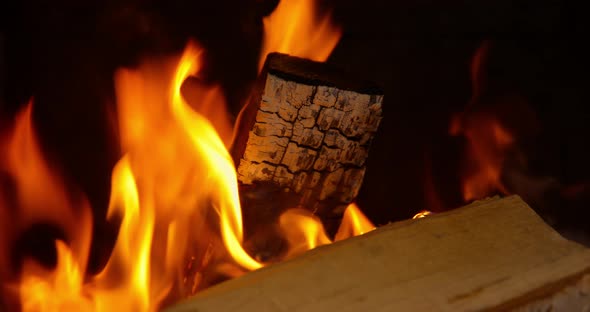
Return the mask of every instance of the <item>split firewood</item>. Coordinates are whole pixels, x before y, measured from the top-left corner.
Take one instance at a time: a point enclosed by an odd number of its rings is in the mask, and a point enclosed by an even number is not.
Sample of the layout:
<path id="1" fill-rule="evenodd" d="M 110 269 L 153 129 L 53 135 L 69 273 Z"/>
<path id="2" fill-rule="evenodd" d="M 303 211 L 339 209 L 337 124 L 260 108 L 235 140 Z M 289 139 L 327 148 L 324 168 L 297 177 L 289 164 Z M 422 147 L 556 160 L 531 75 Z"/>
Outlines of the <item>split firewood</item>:
<path id="1" fill-rule="evenodd" d="M 238 178 L 245 216 L 251 211 L 259 221 L 265 213 L 269 218 L 275 217 L 286 208 L 299 207 L 309 209 L 325 219 L 339 219 L 347 205 L 357 196 L 364 177 L 369 147 L 382 118 L 382 92 L 373 84 L 359 79 L 325 64 L 273 52 L 267 58 L 264 68 L 249 102 L 239 116 L 232 154 L 237 167 Z"/>
<path id="2" fill-rule="evenodd" d="M 169 308 L 168 312 L 209 311 L 489 311 L 586 311 L 590 305 L 590 249 L 562 237 L 550 227 L 518 196 L 481 200 L 465 207 L 442 213 L 386 225 L 364 235 L 319 247 L 291 260 L 276 264 L 217 285 Z"/>

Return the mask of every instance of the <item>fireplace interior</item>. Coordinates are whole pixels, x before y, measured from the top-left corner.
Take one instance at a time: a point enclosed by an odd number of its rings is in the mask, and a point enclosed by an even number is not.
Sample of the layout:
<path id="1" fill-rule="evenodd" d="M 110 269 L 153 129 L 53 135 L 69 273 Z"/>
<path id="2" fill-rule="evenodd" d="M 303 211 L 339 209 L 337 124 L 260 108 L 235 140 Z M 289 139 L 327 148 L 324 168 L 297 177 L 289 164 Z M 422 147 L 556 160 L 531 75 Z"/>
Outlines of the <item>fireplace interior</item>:
<path id="1" fill-rule="evenodd" d="M 590 111 L 588 104 L 586 56 L 588 51 L 581 37 L 586 22 L 580 15 L 580 8 L 548 0 L 517 4 L 505 0 L 470 3 L 451 1 L 317 1 L 320 13 L 331 12 L 332 22 L 342 29 L 342 36 L 326 63 L 376 82 L 384 93 L 383 119 L 372 143 L 366 165 L 367 171 L 355 202 L 376 226 L 408 219 L 424 209 L 438 214 L 490 196 L 518 194 L 551 226 L 567 238 L 590 247 L 590 154 L 587 143 L 590 138 Z M 121 220 L 106 221 L 112 170 L 121 154 L 118 142 L 114 73 L 119 67 L 138 67 L 144 57 L 180 53 L 189 38 L 194 38 L 207 51 L 198 85 L 220 85 L 234 122 L 258 75 L 258 59 L 263 33 L 262 18 L 273 12 L 279 1 L 267 0 L 227 1 L 95 1 L 91 2 L 26 0 L 0 10 L 0 129 L 4 131 L 30 98 L 34 99 L 33 123 L 45 156 L 58 166 L 66 182 L 86 194 L 92 208 L 92 242 L 87 271 L 96 274 L 103 269 L 113 249 Z M 53 241 L 66 235 L 52 224 L 35 224 L 16 237 L 9 270 L 16 270 L 24 257 L 33 257 L 49 266 L 55 265 L 56 252 Z M 3 172 L 0 181 L 2 198 L 10 197 L 11 181 Z M 245 216 L 246 236 L 249 223 L 256 223 L 256 216 Z"/>

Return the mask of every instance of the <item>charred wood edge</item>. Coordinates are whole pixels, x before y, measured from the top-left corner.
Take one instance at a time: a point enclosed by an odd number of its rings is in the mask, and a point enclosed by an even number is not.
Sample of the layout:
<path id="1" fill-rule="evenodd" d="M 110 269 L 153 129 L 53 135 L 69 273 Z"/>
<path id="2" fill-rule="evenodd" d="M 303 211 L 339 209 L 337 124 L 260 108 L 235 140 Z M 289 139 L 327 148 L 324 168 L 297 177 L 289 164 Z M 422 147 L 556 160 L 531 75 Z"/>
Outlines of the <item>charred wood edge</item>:
<path id="1" fill-rule="evenodd" d="M 267 72 L 278 76 L 286 80 L 293 81 L 308 85 L 319 85 L 336 88 L 340 90 L 351 91 L 364 94 L 375 95 L 382 95 L 383 91 L 374 83 L 367 80 L 359 79 L 355 74 L 342 69 L 327 63 L 317 62 L 280 53 L 270 53 L 267 58 L 265 65 Z"/>
<path id="2" fill-rule="evenodd" d="M 507 310 L 542 311 L 535 307 L 550 307 L 558 311 L 581 311 L 590 304 L 588 284 L 590 269 L 590 249 L 563 238 L 551 228 L 517 195 L 501 199 L 486 199 L 461 208 L 415 220 L 408 220 L 384 226 L 368 234 L 317 248 L 297 258 L 267 267 L 213 287 L 169 308 L 168 312 L 234 310 L 238 308 L 244 311 L 277 310 L 295 310 L 318 311 L 346 309 L 363 311 L 378 310 L 422 311 Z M 571 298 L 563 292 L 573 293 L 578 300 L 567 302 Z M 570 305 L 556 304 L 557 300 L 564 300 Z"/>
<path id="3" fill-rule="evenodd" d="M 270 53 L 267 57 L 263 69 L 256 82 L 249 100 L 238 116 L 231 150 L 231 154 L 235 164 L 238 165 L 246 147 L 247 139 L 252 126 L 254 123 L 266 82 L 266 78 L 269 73 L 287 80 L 314 86 L 320 85 L 355 92 L 372 95 L 383 95 L 383 91 L 375 83 L 365 80 L 361 80 L 355 77 L 354 73 L 347 72 L 329 64 L 316 62 L 280 53 Z"/>
<path id="4" fill-rule="evenodd" d="M 374 83 L 358 79 L 356 76 L 325 63 L 321 63 L 278 53 L 271 53 L 267 58 L 262 72 L 246 105 L 239 115 L 231 151 L 232 158 L 239 170 L 241 165 L 253 164 L 260 168 L 265 167 L 273 168 L 272 177 L 256 176 L 255 181 L 245 181 L 238 175 L 242 193 L 254 191 L 258 188 L 268 188 L 270 182 L 275 182 L 282 189 L 300 194 L 300 202 L 292 202 L 293 196 L 289 197 L 288 205 L 302 205 L 313 211 L 335 211 L 338 215 L 356 196 L 364 175 L 365 168 L 364 163 L 374 134 L 381 119 L 382 92 Z M 373 119 L 367 123 L 377 124 L 373 129 L 365 129 L 363 124 L 358 132 L 348 135 L 339 128 L 330 126 L 322 127 L 317 123 L 322 114 L 330 119 L 332 110 L 339 113 L 341 120 L 346 120 L 351 111 L 339 111 L 336 103 L 330 106 L 313 103 L 319 88 L 341 92 L 345 96 L 360 96 L 367 101 L 366 107 L 355 107 L 355 99 L 350 99 L 352 113 L 361 111 Z M 285 105 L 272 99 L 266 105 L 278 109 L 296 109 L 296 115 L 291 115 L 292 119 L 285 119 L 280 112 L 268 112 L 262 109 L 263 95 L 266 91 L 268 100 L 269 84 L 274 83 L 284 86 L 291 84 L 308 92 L 310 101 L 295 108 L 291 104 Z M 337 162 L 337 168 L 315 164 L 319 157 L 327 163 L 336 163 L 331 157 L 345 153 L 353 154 L 357 150 L 326 144 L 323 138 L 329 134 L 348 143 L 357 144 L 354 146 L 364 152 L 344 164 Z M 276 148 L 278 160 L 250 162 L 245 155 L 256 151 L 257 147 L 254 140 L 268 141 L 270 137 L 276 140 L 271 144 L 265 143 L 261 148 Z M 257 127 L 266 123 L 256 119 L 267 113 L 270 122 L 268 128 L 275 129 L 274 121 L 290 128 L 291 135 L 255 134 Z M 311 106 L 318 110 L 311 112 L 313 120 L 312 126 L 302 126 L 301 113 L 303 106 L 307 110 L 312 110 Z M 328 178 L 336 180 L 340 192 L 321 189 Z M 300 167 L 299 161 L 304 155 L 310 162 Z M 303 192 L 293 185 L 309 187 L 304 190 L 307 194 L 303 196 Z M 347 104 L 348 97 L 342 100 Z M 346 178 L 349 184 L 342 183 Z M 287 159 L 288 154 L 294 157 Z M 312 155 L 306 155 L 311 150 Z M 328 209 L 321 208 L 328 205 Z M 289 160 L 293 165 L 288 165 Z M 324 204 L 318 205 L 320 201 Z"/>

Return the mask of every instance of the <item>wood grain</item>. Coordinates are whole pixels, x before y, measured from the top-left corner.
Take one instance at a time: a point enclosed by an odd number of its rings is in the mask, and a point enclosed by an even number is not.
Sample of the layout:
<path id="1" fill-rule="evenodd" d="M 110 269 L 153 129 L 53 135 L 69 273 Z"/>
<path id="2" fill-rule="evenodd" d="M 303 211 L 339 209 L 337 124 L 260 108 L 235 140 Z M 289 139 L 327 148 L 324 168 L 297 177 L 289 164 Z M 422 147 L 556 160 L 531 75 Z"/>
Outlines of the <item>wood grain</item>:
<path id="1" fill-rule="evenodd" d="M 240 278 L 220 284 L 170 308 L 168 312 L 195 311 L 451 311 L 499 310 L 526 309 L 527 305 L 547 302 L 568 287 L 573 287 L 581 294 L 588 290 L 580 290 L 582 277 L 590 272 L 590 249 L 565 239 L 547 225 L 517 195 L 501 199 L 488 199 L 448 212 L 391 224 L 364 235 L 312 250 L 298 258 L 249 273 Z M 575 306 L 579 311 L 588 306 L 590 297 L 586 295 Z"/>
<path id="2" fill-rule="evenodd" d="M 365 164 L 371 142 L 381 122 L 383 96 L 379 90 L 353 76 L 345 74 L 324 64 L 281 54 L 274 53 L 269 55 L 266 64 L 251 98 L 238 119 L 237 131 L 232 150 L 232 155 L 237 166 L 238 180 L 246 214 L 251 210 L 260 218 L 262 211 L 271 210 L 268 222 L 272 222 L 284 209 L 298 207 L 308 209 L 323 217 L 339 219 L 345 208 L 357 195 L 362 184 L 366 168 Z M 284 204 L 268 207 L 268 192 L 274 192 L 280 198 L 274 202 Z M 265 194 L 261 206 L 257 202 L 257 193 Z"/>

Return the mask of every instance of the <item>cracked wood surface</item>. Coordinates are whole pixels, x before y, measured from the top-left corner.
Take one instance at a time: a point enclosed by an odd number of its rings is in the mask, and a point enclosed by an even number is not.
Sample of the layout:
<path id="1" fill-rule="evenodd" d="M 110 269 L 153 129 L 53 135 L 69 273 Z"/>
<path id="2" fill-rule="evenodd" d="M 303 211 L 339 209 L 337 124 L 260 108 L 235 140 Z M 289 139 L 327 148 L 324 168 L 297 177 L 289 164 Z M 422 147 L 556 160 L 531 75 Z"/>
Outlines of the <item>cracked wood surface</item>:
<path id="1" fill-rule="evenodd" d="M 370 233 L 314 249 L 294 259 L 273 265 L 220 284 L 170 308 L 168 312 L 209 311 L 477 311 L 587 311 L 590 306 L 588 275 L 590 271 L 590 249 L 562 237 L 547 224 L 517 196 L 481 200 L 462 208 L 413 220 L 408 220 L 383 226 Z"/>
<path id="2" fill-rule="evenodd" d="M 282 192 L 290 193 L 289 205 L 302 207 L 337 217 L 357 195 L 363 180 L 370 143 L 381 121 L 383 95 L 374 89 L 359 87 L 360 83 L 350 83 L 357 78 L 347 78 L 346 74 L 336 73 L 322 64 L 279 54 L 272 54 L 267 61 L 266 69 L 261 76 L 257 92 L 249 104 L 248 118 L 241 115 L 237 147 L 233 154 L 237 166 L 238 180 L 243 189 L 254 190 L 254 185 L 271 186 Z"/>

